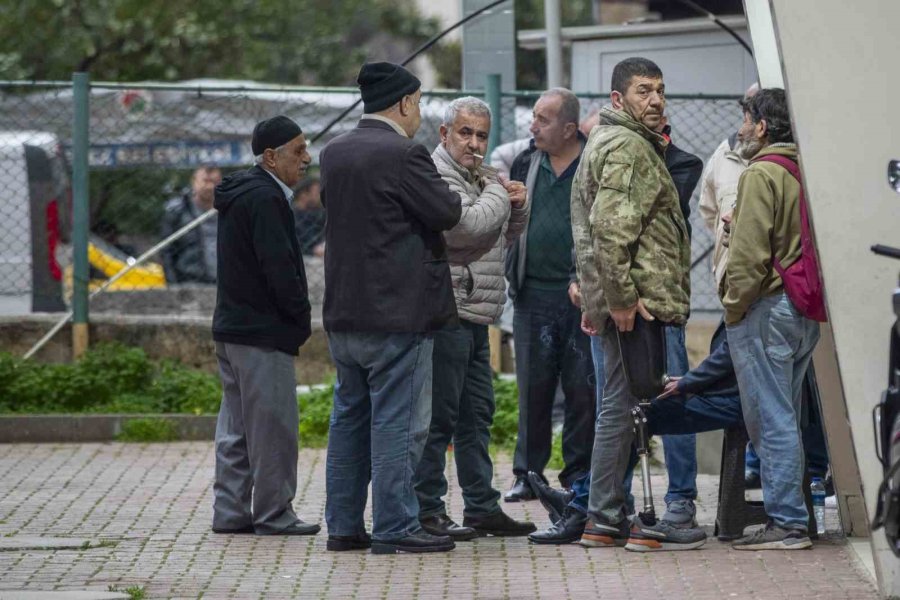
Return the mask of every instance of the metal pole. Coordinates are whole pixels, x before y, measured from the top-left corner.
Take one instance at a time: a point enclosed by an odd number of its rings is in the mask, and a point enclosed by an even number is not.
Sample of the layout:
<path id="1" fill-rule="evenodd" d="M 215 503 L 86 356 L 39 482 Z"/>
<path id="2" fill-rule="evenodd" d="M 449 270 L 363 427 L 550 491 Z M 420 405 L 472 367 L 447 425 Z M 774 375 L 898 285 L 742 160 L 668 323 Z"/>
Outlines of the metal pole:
<path id="1" fill-rule="evenodd" d="M 560 0 L 545 0 L 544 4 L 545 12 L 546 40 L 547 88 L 562 87 L 563 83 L 563 67 L 562 50 Z"/>
<path id="2" fill-rule="evenodd" d="M 488 143 L 487 156 L 501 143 L 502 122 L 501 89 L 501 75 L 497 74 L 489 74 L 486 76 L 485 91 L 485 102 L 489 105 L 492 115 L 492 120 Z"/>
<path id="3" fill-rule="evenodd" d="M 78 358 L 87 348 L 89 343 L 88 328 L 88 297 L 89 275 L 88 251 L 89 215 L 89 184 L 88 161 L 89 139 L 89 74 L 85 72 L 73 73 L 74 118 L 73 129 L 72 191 L 73 221 L 72 239 L 73 243 L 73 294 L 72 303 L 74 319 L 72 344 L 73 358 Z"/>

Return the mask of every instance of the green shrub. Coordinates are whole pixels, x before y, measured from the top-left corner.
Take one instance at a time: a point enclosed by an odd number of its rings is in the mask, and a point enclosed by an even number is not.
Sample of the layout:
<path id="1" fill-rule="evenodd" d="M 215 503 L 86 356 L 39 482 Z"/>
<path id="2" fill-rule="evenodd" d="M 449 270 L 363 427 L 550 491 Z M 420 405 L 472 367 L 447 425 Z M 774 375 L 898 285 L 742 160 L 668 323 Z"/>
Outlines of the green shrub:
<path id="1" fill-rule="evenodd" d="M 300 442 L 304 447 L 322 447 L 326 445 L 333 402 L 334 385 L 330 384 L 323 389 L 315 389 L 307 393 L 298 395 L 298 404 L 300 416 L 299 430 Z"/>
<path id="2" fill-rule="evenodd" d="M 518 430 L 518 388 L 515 381 L 494 378 L 495 407 L 496 406 L 491 433 L 491 444 L 496 448 L 511 451 L 515 446 Z"/>
<path id="3" fill-rule="evenodd" d="M 172 361 L 163 361 L 150 389 L 150 395 L 159 402 L 162 412 L 201 414 L 217 414 L 221 402 L 222 392 L 221 385 L 217 377 L 208 373 L 184 367 Z"/>
<path id="4" fill-rule="evenodd" d="M 139 419 L 130 419 L 123 422 L 121 431 L 116 438 L 118 441 L 129 442 L 166 442 L 178 439 L 178 434 L 176 426 L 173 422 L 158 418 L 141 418 Z"/>

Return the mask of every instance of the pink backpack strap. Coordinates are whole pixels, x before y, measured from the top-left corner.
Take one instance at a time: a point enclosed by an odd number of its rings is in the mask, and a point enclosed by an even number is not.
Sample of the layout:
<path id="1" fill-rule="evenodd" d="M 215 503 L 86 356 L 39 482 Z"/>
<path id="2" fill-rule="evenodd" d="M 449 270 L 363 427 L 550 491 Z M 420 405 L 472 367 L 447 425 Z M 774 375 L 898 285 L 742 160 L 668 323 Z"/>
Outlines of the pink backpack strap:
<path id="1" fill-rule="evenodd" d="M 798 164 L 793 160 L 783 155 L 777 154 L 767 154 L 756 157 L 752 162 L 768 162 L 780 165 L 792 175 L 797 181 L 800 186 L 799 195 L 799 206 L 801 221 L 801 247 L 807 247 L 812 248 L 812 237 L 810 231 L 804 189 Z M 782 277 L 784 269 L 777 258 L 773 256 L 776 269 Z"/>

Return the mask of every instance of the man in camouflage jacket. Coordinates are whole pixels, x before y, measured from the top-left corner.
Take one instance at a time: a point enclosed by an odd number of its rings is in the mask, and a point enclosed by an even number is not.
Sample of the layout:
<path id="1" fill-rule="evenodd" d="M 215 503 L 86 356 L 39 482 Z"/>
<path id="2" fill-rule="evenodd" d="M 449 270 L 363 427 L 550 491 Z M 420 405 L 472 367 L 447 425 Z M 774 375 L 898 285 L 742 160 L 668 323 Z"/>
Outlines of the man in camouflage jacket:
<path id="1" fill-rule="evenodd" d="M 679 205 L 677 190 L 665 166 L 666 139 L 655 131 L 663 117 L 665 103 L 662 73 L 654 63 L 641 57 L 622 60 L 614 69 L 612 80 L 612 107 L 601 109 L 600 126 L 594 128 L 584 151 L 584 158 L 576 174 L 571 197 L 572 223 L 578 276 L 582 294 L 582 329 L 601 338 L 606 378 L 602 408 L 598 417 L 593 453 L 589 514 L 591 519 L 582 536 L 582 544 L 600 546 L 628 544 L 629 549 L 690 549 L 703 543 L 705 535 L 701 530 L 677 529 L 667 521 L 636 523 L 629 534 L 623 482 L 633 438 L 630 409 L 634 402 L 626 380 L 616 332 L 632 331 L 637 313 L 647 320 L 659 320 L 668 326 L 680 327 L 686 322 L 689 311 L 690 244 L 686 224 Z M 683 525 L 693 525 L 693 513 Z"/>

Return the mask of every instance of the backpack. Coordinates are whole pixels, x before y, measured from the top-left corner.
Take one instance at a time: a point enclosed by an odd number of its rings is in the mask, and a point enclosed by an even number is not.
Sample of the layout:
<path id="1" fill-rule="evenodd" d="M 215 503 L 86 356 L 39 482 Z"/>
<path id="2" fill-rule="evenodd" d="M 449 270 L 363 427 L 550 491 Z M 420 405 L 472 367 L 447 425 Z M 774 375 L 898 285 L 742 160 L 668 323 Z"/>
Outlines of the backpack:
<path id="1" fill-rule="evenodd" d="M 805 317 L 820 322 L 826 322 L 827 318 L 822 280 L 820 276 L 816 252 L 809 225 L 805 195 L 797 163 L 785 156 L 776 154 L 766 154 L 756 158 L 753 162 L 771 162 L 779 165 L 788 171 L 800 184 L 799 203 L 801 222 L 801 257 L 786 269 L 773 253 L 773 265 L 783 281 L 785 292 L 799 312 Z"/>

